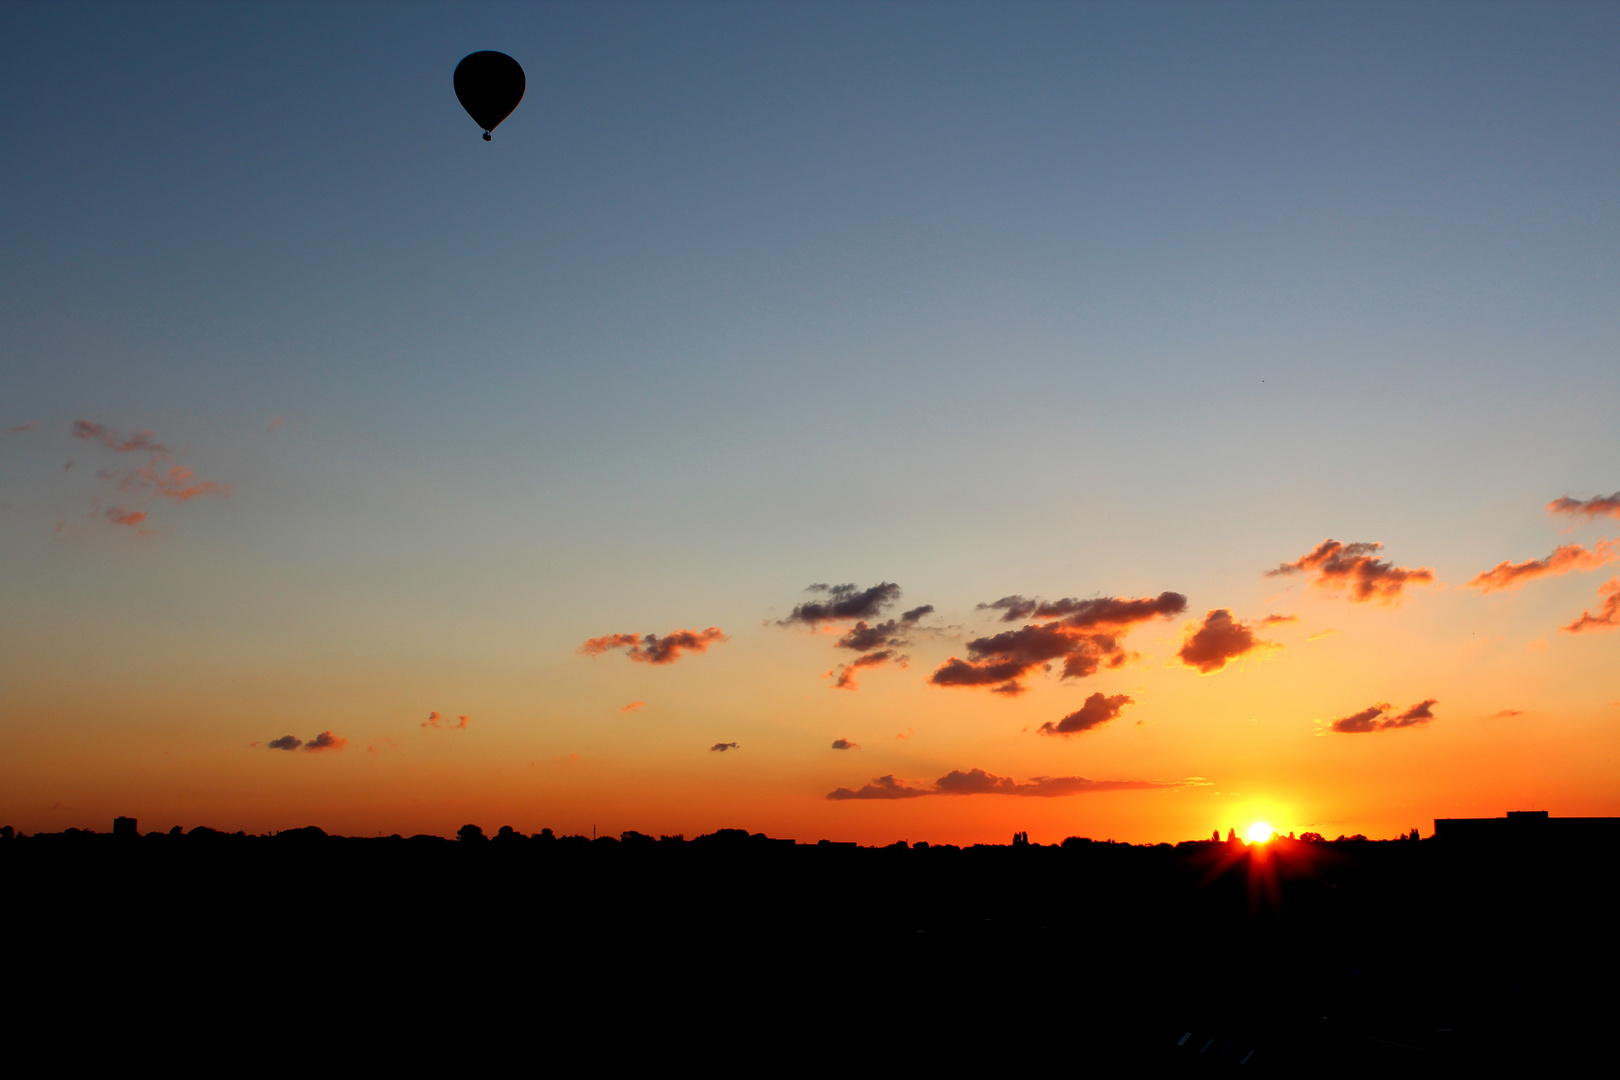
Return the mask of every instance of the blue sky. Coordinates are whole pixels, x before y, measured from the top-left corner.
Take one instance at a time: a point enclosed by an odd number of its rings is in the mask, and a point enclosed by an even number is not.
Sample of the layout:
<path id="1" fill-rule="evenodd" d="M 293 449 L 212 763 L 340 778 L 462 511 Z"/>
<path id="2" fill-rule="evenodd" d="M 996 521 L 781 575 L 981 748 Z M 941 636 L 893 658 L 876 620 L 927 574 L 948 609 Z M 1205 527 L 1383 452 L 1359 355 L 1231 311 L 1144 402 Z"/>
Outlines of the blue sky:
<path id="1" fill-rule="evenodd" d="M 163 621 L 174 641 L 251 652 L 263 638 L 294 655 L 387 640 L 407 663 L 418 643 L 457 635 L 472 658 L 509 648 L 575 664 L 571 642 L 616 628 L 752 623 L 784 613 L 807 582 L 891 580 L 957 614 L 1005 593 L 1142 595 L 1183 588 L 1199 610 L 1266 594 L 1257 574 L 1329 537 L 1384 541 L 1398 562 L 1433 566 L 1453 585 L 1502 559 L 1541 556 L 1558 538 L 1540 509 L 1552 497 L 1613 491 L 1619 457 L 1620 8 L 1594 4 L 776 4 L 86 5 L 9 4 L 1 13 L 0 426 L 40 425 L 0 446 L 0 586 L 19 622 L 60 616 L 67 641 L 90 620 Z M 199 476 L 232 484 L 232 495 L 153 513 L 154 543 L 136 555 L 83 522 L 95 496 L 89 468 L 60 472 L 78 418 L 159 434 Z M 460 56 L 485 47 L 509 52 L 527 69 L 528 96 L 486 146 L 449 89 Z M 339 595 L 331 610 L 269 619 L 270 596 Z M 1592 589 L 1572 580 L 1560 612 Z"/>

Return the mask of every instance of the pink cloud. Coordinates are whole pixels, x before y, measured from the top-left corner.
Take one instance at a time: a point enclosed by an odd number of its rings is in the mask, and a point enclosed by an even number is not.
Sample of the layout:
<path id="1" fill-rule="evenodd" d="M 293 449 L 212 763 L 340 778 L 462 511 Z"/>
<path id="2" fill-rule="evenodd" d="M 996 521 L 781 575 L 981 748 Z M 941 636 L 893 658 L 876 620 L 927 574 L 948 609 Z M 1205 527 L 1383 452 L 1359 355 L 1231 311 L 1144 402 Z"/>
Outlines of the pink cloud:
<path id="1" fill-rule="evenodd" d="M 1517 563 L 1502 562 L 1492 569 L 1481 573 L 1466 584 L 1485 593 L 1516 588 L 1538 577 L 1560 575 L 1577 571 L 1588 571 L 1620 558 L 1615 549 L 1617 540 L 1599 540 L 1590 551 L 1578 544 L 1562 544 L 1546 557 Z"/>
<path id="2" fill-rule="evenodd" d="M 322 732 L 308 742 L 303 748 L 306 751 L 316 752 L 329 750 L 336 751 L 346 748 L 348 744 L 348 739 L 336 736 L 332 731 L 328 730 Z"/>
<path id="3" fill-rule="evenodd" d="M 1546 510 L 1552 514 L 1565 514 L 1589 521 L 1600 516 L 1620 517 L 1620 491 L 1608 496 L 1597 496 L 1587 500 L 1576 500 L 1566 495 L 1555 500 L 1547 505 Z"/>
<path id="4" fill-rule="evenodd" d="M 1316 586 L 1331 593 L 1348 588 L 1350 600 L 1358 603 L 1376 600 L 1383 603 L 1394 603 L 1408 584 L 1425 584 L 1435 581 L 1432 568 L 1403 568 L 1373 557 L 1384 546 L 1380 543 L 1361 542 L 1346 544 L 1328 538 L 1310 552 L 1291 563 L 1283 563 L 1265 576 L 1284 576 L 1303 573 L 1310 576 Z"/>
<path id="5" fill-rule="evenodd" d="M 660 665 L 675 663 L 684 652 L 704 653 L 711 645 L 729 640 L 718 627 L 710 627 L 704 630 L 679 630 L 661 637 L 651 633 L 641 636 L 625 633 L 607 635 L 587 640 L 577 650 L 584 655 L 595 656 L 613 649 L 625 648 L 631 661 Z"/>
<path id="6" fill-rule="evenodd" d="M 1602 601 L 1596 616 L 1589 610 L 1584 611 L 1581 617 L 1570 624 L 1561 628 L 1561 632 L 1576 633 L 1611 630 L 1620 625 L 1620 575 L 1601 585 L 1598 591 Z"/>
<path id="7" fill-rule="evenodd" d="M 1220 671 L 1230 662 L 1256 650 L 1277 647 L 1270 643 L 1256 638 L 1250 628 L 1234 618 L 1226 608 L 1207 611 L 1204 622 L 1187 637 L 1178 654 L 1183 663 L 1206 675 Z"/>
<path id="8" fill-rule="evenodd" d="M 886 649 L 862 655 L 836 669 L 837 677 L 831 688 L 839 689 L 856 690 L 858 686 L 855 677 L 857 671 L 863 668 L 880 666 L 893 661 L 905 667 L 905 658 L 897 656 L 893 650 Z M 835 673 L 829 672 L 829 677 Z"/>
<path id="9" fill-rule="evenodd" d="M 620 711 L 628 713 L 642 708 L 646 702 L 638 700 L 629 703 L 622 707 Z"/>
<path id="10" fill-rule="evenodd" d="M 134 528 L 140 533 L 144 534 L 146 530 L 139 528 L 149 515 L 143 511 L 131 511 L 116 506 L 107 508 L 102 512 L 109 522 L 117 526 L 124 526 Z"/>

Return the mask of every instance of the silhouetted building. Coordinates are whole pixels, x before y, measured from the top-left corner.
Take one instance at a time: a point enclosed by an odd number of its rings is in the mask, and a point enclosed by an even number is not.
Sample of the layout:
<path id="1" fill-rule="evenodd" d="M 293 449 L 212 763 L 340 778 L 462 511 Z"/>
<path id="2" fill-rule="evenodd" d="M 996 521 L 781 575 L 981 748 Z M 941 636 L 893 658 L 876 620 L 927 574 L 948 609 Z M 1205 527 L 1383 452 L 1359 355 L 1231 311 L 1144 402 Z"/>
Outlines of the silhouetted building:
<path id="1" fill-rule="evenodd" d="M 1620 842 L 1620 818 L 1608 817 L 1552 818 L 1547 811 L 1511 811 L 1504 818 L 1435 819 L 1435 838 L 1450 843 L 1483 844 L 1517 843 L 1521 842 L 1582 844 Z"/>
<path id="2" fill-rule="evenodd" d="M 113 831 L 114 837 L 133 839 L 139 836 L 137 829 L 137 819 L 130 817 L 120 817 L 115 818 Z"/>

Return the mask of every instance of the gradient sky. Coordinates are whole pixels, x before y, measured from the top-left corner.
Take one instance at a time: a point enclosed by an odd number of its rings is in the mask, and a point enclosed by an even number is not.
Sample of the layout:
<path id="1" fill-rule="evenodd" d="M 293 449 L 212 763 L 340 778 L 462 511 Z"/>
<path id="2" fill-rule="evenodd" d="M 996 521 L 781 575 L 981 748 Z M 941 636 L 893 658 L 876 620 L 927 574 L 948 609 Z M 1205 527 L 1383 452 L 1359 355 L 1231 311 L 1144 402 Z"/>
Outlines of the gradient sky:
<path id="1" fill-rule="evenodd" d="M 810 840 L 1005 842 L 1011 832 L 1171 842 L 1250 823 L 1385 837 L 1443 816 L 1620 814 L 1620 600 L 1611 600 L 1620 505 L 1587 502 L 1620 489 L 1620 7 L 1610 4 L 12 4 L 0 13 L 0 635 L 0 821 L 25 830 L 169 826 L 448 834 L 463 824 L 686 835 L 733 826 Z M 930 681 L 975 640 L 1028 626 L 1051 639 L 1057 616 L 999 622 L 998 598 L 1152 598 L 1168 591 L 1186 607 L 1133 625 L 1092 675 L 1029 667 L 1020 696 Z M 868 625 L 932 604 L 853 691 L 834 686 L 853 622 L 791 622 L 813 583 L 901 587 Z M 450 89 L 455 63 L 479 48 L 508 52 L 527 69 L 528 96 L 486 145 Z M 1178 653 L 1218 609 L 1261 644 L 1202 674 Z M 1342 580 L 1390 583 L 1390 567 L 1426 570 L 1361 602 L 1299 561 L 1327 539 L 1385 547 L 1341 553 Z M 587 639 L 715 628 L 726 638 L 686 652 L 580 651 Z M 1043 735 L 1097 694 L 1114 716 L 1072 735 Z M 268 741 L 325 733 L 346 746 L 283 752 Z M 867 786 L 916 797 L 834 799 Z"/>

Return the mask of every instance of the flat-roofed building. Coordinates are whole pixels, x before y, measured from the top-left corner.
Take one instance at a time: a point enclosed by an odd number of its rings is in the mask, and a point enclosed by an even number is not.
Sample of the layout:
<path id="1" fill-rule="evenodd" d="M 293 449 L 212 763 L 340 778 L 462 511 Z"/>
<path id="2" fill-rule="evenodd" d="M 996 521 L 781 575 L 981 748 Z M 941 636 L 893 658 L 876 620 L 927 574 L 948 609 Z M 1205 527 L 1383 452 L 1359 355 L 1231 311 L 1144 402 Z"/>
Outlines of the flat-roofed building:
<path id="1" fill-rule="evenodd" d="M 1435 838 L 1450 843 L 1474 843 L 1553 842 L 1557 843 L 1620 842 L 1620 817 L 1580 817 L 1552 818 L 1548 811 L 1511 811 L 1503 818 L 1469 818 L 1435 819 Z"/>

